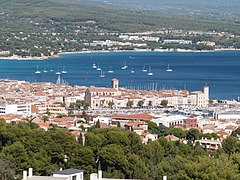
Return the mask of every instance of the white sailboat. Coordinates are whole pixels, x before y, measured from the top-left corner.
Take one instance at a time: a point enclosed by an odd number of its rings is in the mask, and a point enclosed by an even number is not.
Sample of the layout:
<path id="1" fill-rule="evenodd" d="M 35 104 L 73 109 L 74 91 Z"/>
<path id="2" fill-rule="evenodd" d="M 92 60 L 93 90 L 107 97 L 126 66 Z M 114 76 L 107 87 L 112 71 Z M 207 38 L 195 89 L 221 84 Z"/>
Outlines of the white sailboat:
<path id="1" fill-rule="evenodd" d="M 58 71 L 54 74 L 58 75 L 62 74 L 61 73 L 58 68 Z"/>
<path id="2" fill-rule="evenodd" d="M 40 74 L 41 73 L 38 69 L 38 65 L 37 67 L 37 71 L 36 69 L 35 74 Z"/>
<path id="3" fill-rule="evenodd" d="M 135 72 L 133 68 L 132 67 L 131 73 L 134 74 Z"/>
<path id="4" fill-rule="evenodd" d="M 105 76 L 103 71 L 101 69 L 101 74 L 99 76 L 100 78 L 104 78 Z"/>
<path id="5" fill-rule="evenodd" d="M 93 63 L 92 66 L 93 69 L 96 69 L 97 67 L 95 63 Z"/>
<path id="6" fill-rule="evenodd" d="M 48 72 L 46 69 L 45 67 L 43 72 L 46 73 Z"/>
<path id="7" fill-rule="evenodd" d="M 172 72 L 172 68 L 171 70 L 169 63 L 168 66 L 166 70 L 168 72 Z"/>
<path id="8" fill-rule="evenodd" d="M 144 64 L 142 72 L 147 72 L 147 68 L 146 70 L 145 66 Z"/>
<path id="9" fill-rule="evenodd" d="M 111 64 L 108 71 L 108 73 L 114 73 L 114 72 L 111 67 Z"/>
<path id="10" fill-rule="evenodd" d="M 63 70 L 60 72 L 63 74 L 67 74 L 67 71 L 65 70 L 65 66 L 63 66 Z"/>
<path id="11" fill-rule="evenodd" d="M 153 74 L 151 71 L 151 66 L 149 66 L 148 76 L 152 76 Z"/>
<path id="12" fill-rule="evenodd" d="M 122 69 L 124 70 L 128 68 L 127 63 L 126 65 L 126 60 L 125 62 L 121 68 Z"/>
<path id="13" fill-rule="evenodd" d="M 101 69 L 99 66 L 99 62 L 96 70 L 100 71 Z"/>

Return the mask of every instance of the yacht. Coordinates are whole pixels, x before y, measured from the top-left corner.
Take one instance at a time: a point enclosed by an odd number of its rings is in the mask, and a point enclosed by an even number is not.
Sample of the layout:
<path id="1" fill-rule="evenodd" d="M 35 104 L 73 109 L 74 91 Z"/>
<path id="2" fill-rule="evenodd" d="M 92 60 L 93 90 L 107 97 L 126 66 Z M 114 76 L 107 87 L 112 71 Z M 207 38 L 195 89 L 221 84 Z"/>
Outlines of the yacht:
<path id="1" fill-rule="evenodd" d="M 111 64 L 108 71 L 108 73 L 113 73 L 114 72 L 111 67 Z"/>
<path id="2" fill-rule="evenodd" d="M 97 67 L 95 63 L 93 63 L 92 66 L 93 69 L 97 69 Z"/>
<path id="3" fill-rule="evenodd" d="M 54 74 L 58 75 L 62 74 L 61 73 L 58 68 L 58 71 Z"/>
<path id="4" fill-rule="evenodd" d="M 37 67 L 37 71 L 36 69 L 35 74 L 40 74 L 41 73 L 38 69 L 38 65 Z"/>
<path id="5" fill-rule="evenodd" d="M 152 76 L 153 74 L 151 71 L 151 66 L 149 66 L 148 76 Z"/>
<path id="6" fill-rule="evenodd" d="M 142 71 L 143 72 L 147 72 L 147 69 L 145 68 L 145 64 Z"/>
<path id="7" fill-rule="evenodd" d="M 124 70 L 128 68 L 127 64 L 126 66 L 126 60 L 124 65 L 123 63 L 123 66 L 120 68 Z"/>
<path id="8" fill-rule="evenodd" d="M 67 71 L 65 70 L 65 66 L 63 66 L 63 70 L 60 72 L 63 74 L 67 74 Z"/>
<path id="9" fill-rule="evenodd" d="M 133 68 L 132 67 L 131 73 L 134 74 L 135 72 Z"/>
<path id="10" fill-rule="evenodd" d="M 169 63 L 168 66 L 166 70 L 168 72 L 172 72 L 172 68 L 171 70 Z"/>
<path id="11" fill-rule="evenodd" d="M 45 67 L 43 72 L 46 73 L 48 72 L 46 69 Z"/>
<path id="12" fill-rule="evenodd" d="M 100 78 L 104 78 L 105 76 L 103 71 L 101 69 L 101 74 L 99 76 Z"/>
<path id="13" fill-rule="evenodd" d="M 101 69 L 99 66 L 99 62 L 96 70 L 100 71 Z"/>

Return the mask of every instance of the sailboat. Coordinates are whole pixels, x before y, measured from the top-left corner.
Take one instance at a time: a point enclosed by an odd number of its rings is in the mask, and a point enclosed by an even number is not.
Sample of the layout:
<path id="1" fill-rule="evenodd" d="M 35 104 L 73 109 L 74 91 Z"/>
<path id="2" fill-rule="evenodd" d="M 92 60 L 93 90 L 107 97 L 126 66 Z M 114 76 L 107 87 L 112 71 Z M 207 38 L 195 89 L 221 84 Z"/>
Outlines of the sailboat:
<path id="1" fill-rule="evenodd" d="M 38 69 L 38 65 L 37 67 L 37 71 L 36 69 L 35 74 L 40 74 L 41 73 Z"/>
<path id="2" fill-rule="evenodd" d="M 65 66 L 63 66 L 63 70 L 61 72 L 62 74 L 66 74 L 68 72 L 65 70 Z"/>
<path id="3" fill-rule="evenodd" d="M 147 68 L 146 70 L 145 66 L 144 64 L 142 72 L 147 72 Z"/>
<path id="4" fill-rule="evenodd" d="M 101 69 L 99 66 L 99 62 L 96 70 L 100 71 Z"/>
<path id="5" fill-rule="evenodd" d="M 172 72 L 172 68 L 171 70 L 169 63 L 168 66 L 166 70 L 168 72 Z"/>
<path id="6" fill-rule="evenodd" d="M 93 63 L 92 66 L 93 69 L 96 69 L 97 67 L 95 63 Z"/>
<path id="7" fill-rule="evenodd" d="M 108 71 L 108 73 L 113 73 L 114 72 L 111 68 L 111 64 Z"/>
<path id="8" fill-rule="evenodd" d="M 124 70 L 128 68 L 127 64 L 126 66 L 126 60 L 124 65 L 123 63 L 123 66 L 120 68 Z"/>
<path id="9" fill-rule="evenodd" d="M 103 71 L 101 69 L 101 74 L 99 76 L 100 78 L 104 78 L 105 76 Z"/>
<path id="10" fill-rule="evenodd" d="M 43 72 L 46 73 L 48 72 L 46 69 L 45 67 Z"/>
<path id="11" fill-rule="evenodd" d="M 134 74 L 135 72 L 133 68 L 132 67 L 131 73 Z"/>
<path id="12" fill-rule="evenodd" d="M 149 66 L 148 76 L 152 76 L 153 74 L 151 71 L 151 66 Z"/>
<path id="13" fill-rule="evenodd" d="M 62 74 L 61 73 L 58 68 L 58 71 L 54 74 L 58 75 Z"/>

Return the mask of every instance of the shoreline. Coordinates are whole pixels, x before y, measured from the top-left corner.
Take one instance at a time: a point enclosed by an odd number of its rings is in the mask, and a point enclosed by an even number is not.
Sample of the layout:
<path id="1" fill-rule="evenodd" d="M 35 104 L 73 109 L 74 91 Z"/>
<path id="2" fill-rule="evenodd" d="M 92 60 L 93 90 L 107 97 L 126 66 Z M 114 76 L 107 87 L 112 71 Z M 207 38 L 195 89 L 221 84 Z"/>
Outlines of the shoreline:
<path id="1" fill-rule="evenodd" d="M 1 57 L 0 55 L 0 60 L 11 60 L 28 61 L 34 61 L 32 60 L 40 61 L 38 60 L 42 61 L 54 59 L 59 58 L 62 56 L 60 55 L 75 54 L 82 54 L 101 53 L 124 53 L 124 52 L 128 53 L 149 52 L 155 53 L 162 52 L 173 52 L 182 53 L 186 52 L 197 53 L 206 53 L 224 51 L 239 51 L 240 49 L 229 48 L 225 48 L 223 49 L 205 50 L 195 50 L 177 49 L 178 50 L 170 49 L 157 49 L 153 51 L 149 49 L 145 49 L 129 50 L 103 50 L 87 51 L 83 51 L 67 52 L 63 52 L 59 53 L 56 55 L 51 56 L 35 57 L 21 57 L 17 56 Z"/>

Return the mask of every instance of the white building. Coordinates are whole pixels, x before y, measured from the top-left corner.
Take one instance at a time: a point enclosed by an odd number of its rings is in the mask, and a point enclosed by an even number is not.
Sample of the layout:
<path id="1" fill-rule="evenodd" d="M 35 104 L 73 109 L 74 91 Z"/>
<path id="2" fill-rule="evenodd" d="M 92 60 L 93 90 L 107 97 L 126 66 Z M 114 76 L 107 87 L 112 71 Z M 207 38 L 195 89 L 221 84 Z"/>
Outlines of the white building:
<path id="1" fill-rule="evenodd" d="M 9 114 L 21 114 L 30 113 L 31 111 L 31 105 L 29 104 L 1 104 L 0 107 L 0 115 Z"/>

